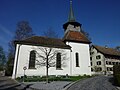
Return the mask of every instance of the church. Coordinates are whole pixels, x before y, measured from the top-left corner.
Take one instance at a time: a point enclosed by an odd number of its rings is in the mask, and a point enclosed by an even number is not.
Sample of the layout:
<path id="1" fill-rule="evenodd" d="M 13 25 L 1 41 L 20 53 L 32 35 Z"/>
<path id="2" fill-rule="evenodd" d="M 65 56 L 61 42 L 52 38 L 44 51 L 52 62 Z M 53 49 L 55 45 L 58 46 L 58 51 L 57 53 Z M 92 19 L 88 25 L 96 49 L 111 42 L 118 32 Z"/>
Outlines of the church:
<path id="1" fill-rule="evenodd" d="M 13 72 L 12 77 L 14 79 L 18 77 L 24 76 L 24 74 L 28 76 L 45 76 L 47 72 L 50 75 L 67 75 L 74 76 L 87 74 L 85 75 L 91 75 L 90 55 L 89 48 L 90 50 L 89 44 L 91 43 L 83 33 L 81 33 L 81 24 L 75 20 L 75 19 L 72 6 L 72 1 L 70 1 L 70 10 L 68 20 L 63 26 L 64 32 L 64 37 L 61 39 L 51 38 L 39 36 L 33 36 L 29 38 L 23 39 L 25 40 L 15 41 L 16 50 L 15 55 L 15 56 Z"/>

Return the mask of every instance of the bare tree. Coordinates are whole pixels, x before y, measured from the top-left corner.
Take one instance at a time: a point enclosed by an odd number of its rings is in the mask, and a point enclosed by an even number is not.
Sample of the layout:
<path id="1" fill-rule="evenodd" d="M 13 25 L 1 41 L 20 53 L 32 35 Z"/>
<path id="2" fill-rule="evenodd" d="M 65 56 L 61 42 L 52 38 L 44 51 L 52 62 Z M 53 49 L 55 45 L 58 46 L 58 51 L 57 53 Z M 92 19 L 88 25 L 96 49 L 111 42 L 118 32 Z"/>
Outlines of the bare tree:
<path id="1" fill-rule="evenodd" d="M 57 50 L 59 49 L 48 47 L 40 47 L 38 48 L 40 52 L 36 52 L 38 59 L 35 61 L 37 62 L 36 65 L 41 66 L 46 66 L 46 83 L 50 82 L 48 80 L 48 71 L 50 67 L 55 67 L 55 66 L 59 68 L 57 69 L 61 69 L 61 64 L 64 68 L 66 65 L 64 61 L 65 60 L 67 60 L 65 51 L 61 49 Z M 60 61 L 57 61 L 58 60 Z"/>
<path id="2" fill-rule="evenodd" d="M 14 37 L 13 38 L 9 43 L 8 55 L 7 66 L 6 75 L 12 75 L 13 70 L 14 58 L 15 52 L 15 48 L 14 41 L 17 40 L 21 40 L 25 39 L 34 35 L 33 31 L 32 30 L 31 26 L 30 26 L 28 21 L 23 21 L 25 20 L 19 22 L 18 21 L 17 26 Z"/>
<path id="3" fill-rule="evenodd" d="M 82 27 L 81 30 L 81 31 L 87 38 L 87 39 L 91 41 L 91 38 L 88 32 L 84 31 Z"/>
<path id="4" fill-rule="evenodd" d="M 0 46 L 0 71 L 4 69 L 6 61 L 6 58 L 5 53 L 2 46 Z"/>
<path id="5" fill-rule="evenodd" d="M 43 35 L 50 38 L 59 38 L 59 37 L 58 33 L 53 30 L 52 28 L 47 28 L 49 29 L 45 31 L 44 30 Z"/>

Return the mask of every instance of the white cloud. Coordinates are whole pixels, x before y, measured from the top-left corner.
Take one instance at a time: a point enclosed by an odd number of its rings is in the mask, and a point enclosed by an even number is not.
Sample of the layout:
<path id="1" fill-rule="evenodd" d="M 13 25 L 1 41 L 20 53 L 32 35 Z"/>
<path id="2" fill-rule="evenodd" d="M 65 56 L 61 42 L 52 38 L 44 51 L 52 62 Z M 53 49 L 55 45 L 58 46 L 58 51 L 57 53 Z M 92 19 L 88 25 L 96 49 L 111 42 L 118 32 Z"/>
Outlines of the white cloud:
<path id="1" fill-rule="evenodd" d="M 7 51 L 8 47 L 8 43 L 11 38 L 13 37 L 13 33 L 11 32 L 10 31 L 10 30 L 5 27 L 4 26 L 0 24 L 0 46 L 4 47 L 4 50 Z"/>
<path id="2" fill-rule="evenodd" d="M 13 36 L 13 33 L 11 32 L 9 32 L 11 31 L 7 29 L 7 28 L 0 24 L 0 32 L 2 29 L 3 32 L 11 37 Z"/>

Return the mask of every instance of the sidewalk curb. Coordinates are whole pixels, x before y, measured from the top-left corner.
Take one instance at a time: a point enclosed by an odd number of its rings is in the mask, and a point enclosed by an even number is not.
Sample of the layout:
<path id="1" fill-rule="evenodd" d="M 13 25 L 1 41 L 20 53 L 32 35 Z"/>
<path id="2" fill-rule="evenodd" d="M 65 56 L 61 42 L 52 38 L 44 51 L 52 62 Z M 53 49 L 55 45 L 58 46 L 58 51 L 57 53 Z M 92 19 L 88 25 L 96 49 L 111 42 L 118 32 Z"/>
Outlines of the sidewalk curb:
<path id="1" fill-rule="evenodd" d="M 115 87 L 119 90 L 120 90 L 120 87 Z"/>

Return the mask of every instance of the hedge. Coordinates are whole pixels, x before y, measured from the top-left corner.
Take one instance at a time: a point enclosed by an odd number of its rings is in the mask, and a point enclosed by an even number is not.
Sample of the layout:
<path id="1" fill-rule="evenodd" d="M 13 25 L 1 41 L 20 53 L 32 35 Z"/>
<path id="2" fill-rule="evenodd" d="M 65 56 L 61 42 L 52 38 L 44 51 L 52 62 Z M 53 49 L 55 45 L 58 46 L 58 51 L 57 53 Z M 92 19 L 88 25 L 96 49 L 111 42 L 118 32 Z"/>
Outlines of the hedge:
<path id="1" fill-rule="evenodd" d="M 49 75 L 49 79 L 48 77 L 49 81 L 74 81 L 79 80 L 85 78 L 89 78 L 92 77 L 88 75 L 80 76 L 63 76 L 65 75 L 61 76 L 57 76 L 57 77 L 52 75 L 50 77 Z M 46 81 L 46 76 L 41 76 L 43 77 L 37 76 L 25 76 L 24 81 L 27 82 L 35 82 L 42 81 Z M 19 80 L 17 81 L 21 82 L 23 81 L 23 76 L 19 77 L 15 80 Z"/>
<path id="2" fill-rule="evenodd" d="M 113 74 L 115 82 L 115 85 L 116 83 L 119 87 L 120 85 L 120 65 L 114 65 L 113 68 Z"/>

